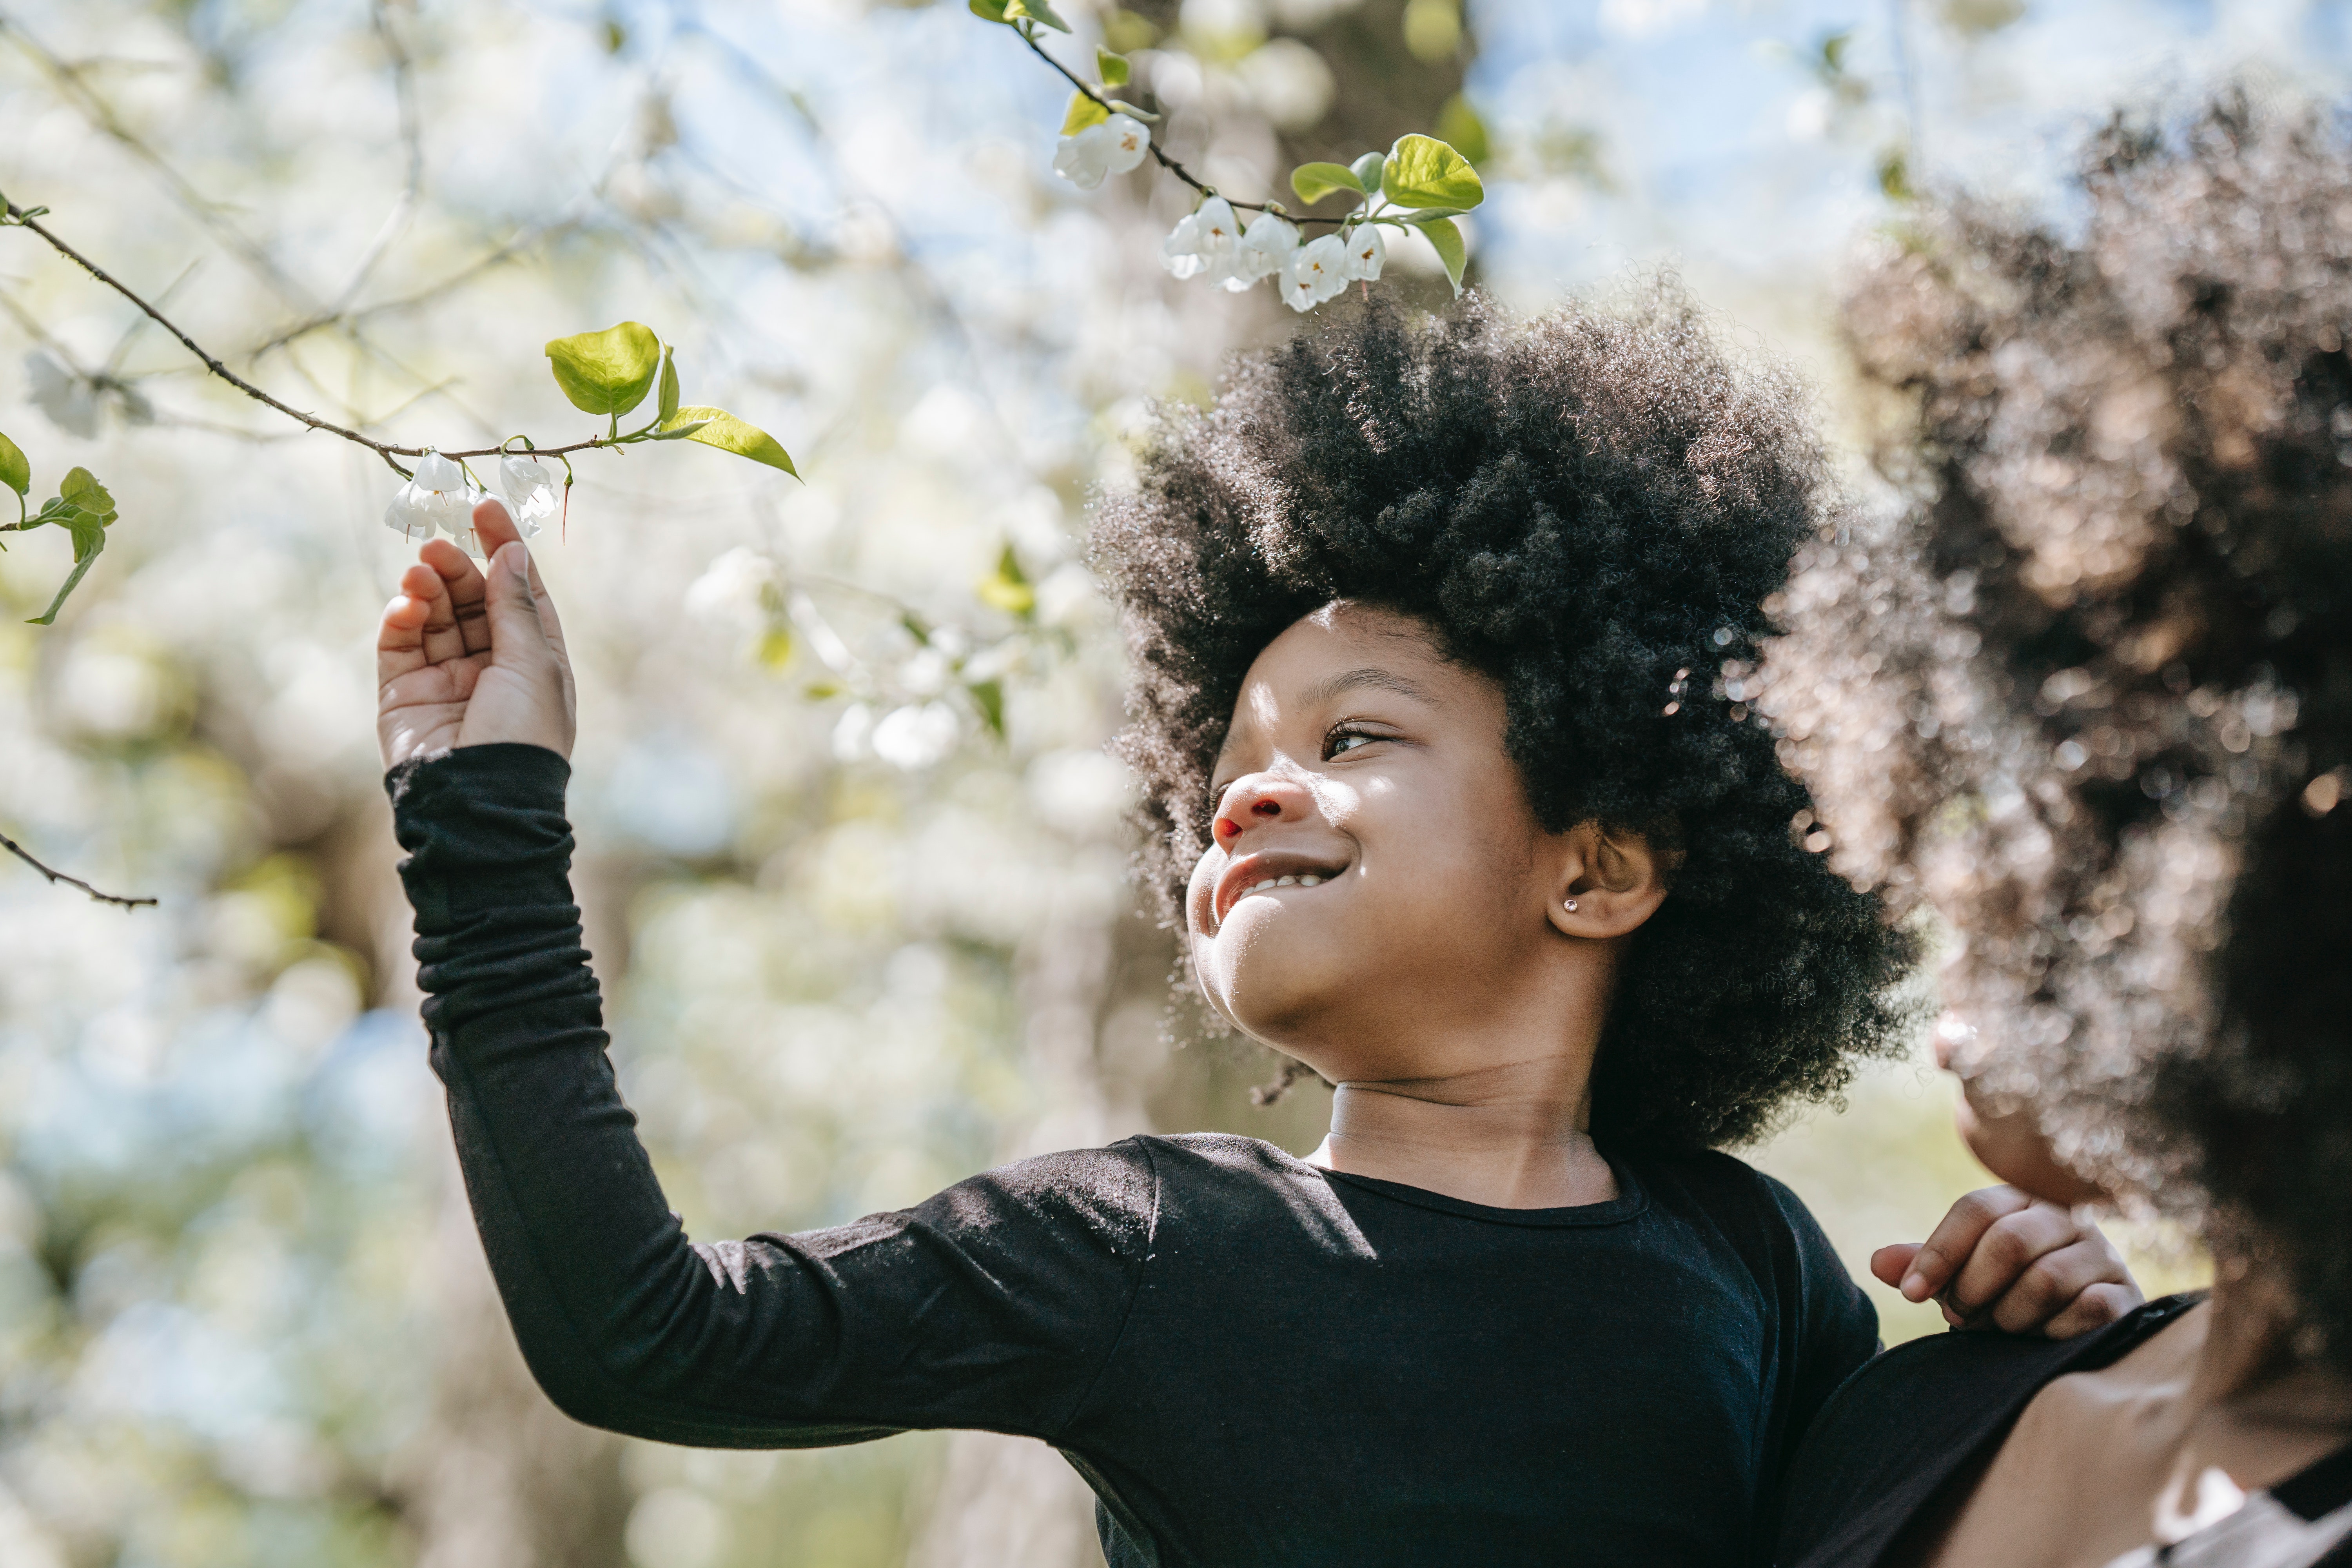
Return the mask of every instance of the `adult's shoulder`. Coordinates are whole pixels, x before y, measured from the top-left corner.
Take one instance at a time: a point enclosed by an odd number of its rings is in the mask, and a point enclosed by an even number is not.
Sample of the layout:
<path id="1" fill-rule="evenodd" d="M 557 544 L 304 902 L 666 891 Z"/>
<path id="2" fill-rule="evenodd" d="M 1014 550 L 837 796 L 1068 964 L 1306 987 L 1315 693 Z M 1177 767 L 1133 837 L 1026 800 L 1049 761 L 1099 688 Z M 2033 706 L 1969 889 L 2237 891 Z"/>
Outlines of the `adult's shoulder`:
<path id="1" fill-rule="evenodd" d="M 1724 1224 L 1756 1225 L 1811 1240 L 1820 1229 L 1802 1200 L 1782 1182 L 1727 1152 L 1711 1149 L 1639 1149 L 1626 1152 L 1609 1151 L 1611 1159 L 1628 1168 L 1659 1200 L 1702 1211 Z"/>
<path id="2" fill-rule="evenodd" d="M 2036 1392 L 2058 1375 L 2107 1364 L 2201 1300 L 2191 1294 L 2153 1301 L 2096 1332 L 2068 1341 L 1984 1331 L 1955 1331 L 1912 1340 L 1880 1353 L 1843 1381 L 1811 1424 L 1788 1476 L 1776 1563 L 1804 1568 L 1856 1568 L 1874 1562 L 1958 1471 L 1999 1442 Z"/>

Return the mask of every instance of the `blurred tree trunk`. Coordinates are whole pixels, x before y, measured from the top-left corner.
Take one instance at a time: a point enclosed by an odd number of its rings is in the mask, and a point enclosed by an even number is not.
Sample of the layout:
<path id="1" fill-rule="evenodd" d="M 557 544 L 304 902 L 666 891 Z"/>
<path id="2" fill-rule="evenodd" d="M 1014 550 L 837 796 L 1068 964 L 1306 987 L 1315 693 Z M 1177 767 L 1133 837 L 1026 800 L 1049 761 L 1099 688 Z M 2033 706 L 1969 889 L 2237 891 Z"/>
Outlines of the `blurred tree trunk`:
<path id="1" fill-rule="evenodd" d="M 1045 1110 L 1004 1152 L 1006 1158 L 1106 1142 L 1150 1127 L 1143 1104 L 1156 1077 L 1213 1069 L 1209 1053 L 1187 1052 L 1174 1063 L 1135 1059 L 1165 1052 L 1155 1033 L 1145 1052 L 1113 1025 L 1161 1004 L 1177 952 L 1173 939 L 1126 905 L 1116 915 L 1055 921 L 1031 940 L 1022 955 L 1026 1062 Z M 1102 1563 L 1089 1489 L 1058 1454 L 1037 1441 L 968 1431 L 950 1438 L 940 1481 L 914 1534 L 908 1568 L 1083 1568 Z M 1328 112 L 1312 127 L 1240 123 L 1229 112 L 1216 126 L 1189 128 L 1215 145 L 1273 144 L 1280 179 L 1300 161 L 1347 160 L 1409 132 L 1434 132 L 1445 106 L 1460 92 L 1471 43 L 1465 32 L 1456 54 L 1433 62 L 1418 58 L 1405 47 L 1404 0 L 1367 0 L 1334 10 L 1316 26 L 1274 30 L 1307 42 L 1330 68 L 1335 89 Z M 1167 304 L 1183 317 L 1187 368 L 1212 383 L 1234 351 L 1280 336 L 1288 319 L 1265 289 L 1237 297 L 1162 279 Z M 1117 243 L 1139 274 L 1155 260 L 1171 182 L 1149 166 L 1135 179 L 1152 194 L 1114 223 Z M 1174 5 L 1155 4 L 1134 7 L 1165 33 L 1175 25 Z M 1434 303 L 1445 291 L 1440 278 L 1419 302 Z"/>

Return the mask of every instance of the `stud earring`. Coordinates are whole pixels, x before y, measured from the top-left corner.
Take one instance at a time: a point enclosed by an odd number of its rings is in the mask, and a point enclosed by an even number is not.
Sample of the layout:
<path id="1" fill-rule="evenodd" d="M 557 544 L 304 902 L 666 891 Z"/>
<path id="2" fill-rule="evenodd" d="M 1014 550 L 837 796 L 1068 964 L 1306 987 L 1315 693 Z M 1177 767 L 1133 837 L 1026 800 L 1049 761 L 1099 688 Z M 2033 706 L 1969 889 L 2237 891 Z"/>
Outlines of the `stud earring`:
<path id="1" fill-rule="evenodd" d="M 1563 909 L 1570 913 L 1576 911 L 1579 906 L 1579 900 L 1573 897 L 1563 900 Z"/>

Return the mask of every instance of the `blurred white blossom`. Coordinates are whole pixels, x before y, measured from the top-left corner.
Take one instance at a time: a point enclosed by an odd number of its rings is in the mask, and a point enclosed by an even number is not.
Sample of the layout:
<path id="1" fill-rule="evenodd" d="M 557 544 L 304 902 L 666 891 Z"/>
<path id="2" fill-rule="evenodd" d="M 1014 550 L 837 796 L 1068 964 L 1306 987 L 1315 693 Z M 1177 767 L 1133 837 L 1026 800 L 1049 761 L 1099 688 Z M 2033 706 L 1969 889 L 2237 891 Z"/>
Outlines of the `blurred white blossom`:
<path id="1" fill-rule="evenodd" d="M 843 710 L 831 733 L 831 747 L 836 761 L 846 763 L 861 760 L 869 754 L 875 722 L 872 708 L 862 702 L 854 702 Z"/>
<path id="2" fill-rule="evenodd" d="M 1223 197 L 1211 197 L 1192 213 L 1181 219 L 1161 245 L 1163 266 L 1178 279 L 1205 275 L 1211 283 L 1222 283 L 1232 275 L 1235 253 L 1241 238 L 1241 226 L 1230 204 Z"/>
<path id="3" fill-rule="evenodd" d="M 739 632 L 756 633 L 767 628 L 783 582 L 781 569 L 772 559 L 747 546 L 738 546 L 721 553 L 687 590 L 683 601 L 686 613 L 696 621 L 717 622 Z"/>
<path id="4" fill-rule="evenodd" d="M 940 762 L 954 750 L 962 726 L 954 710 L 945 703 L 934 700 L 919 706 L 909 705 L 895 709 L 875 724 L 869 742 L 876 756 L 905 771 L 915 772 Z"/>
<path id="5" fill-rule="evenodd" d="M 1107 175 L 1129 173 L 1141 163 L 1149 152 L 1149 132 L 1142 123 L 1127 115 L 1116 113 L 1104 121 L 1059 141 L 1053 163 L 1055 172 L 1084 190 L 1098 188 Z"/>
<path id="6" fill-rule="evenodd" d="M 88 380 L 73 374 L 54 357 L 37 350 L 25 356 L 29 398 L 59 428 L 88 440 L 96 435 L 98 412 L 95 390 Z"/>
<path id="7" fill-rule="evenodd" d="M 431 450 L 416 463 L 413 478 L 395 493 L 384 514 L 385 525 L 413 542 L 423 542 L 437 530 L 446 532 L 472 555 L 483 553 L 473 533 L 470 513 L 478 497 L 467 481 L 464 470 L 457 462 Z"/>

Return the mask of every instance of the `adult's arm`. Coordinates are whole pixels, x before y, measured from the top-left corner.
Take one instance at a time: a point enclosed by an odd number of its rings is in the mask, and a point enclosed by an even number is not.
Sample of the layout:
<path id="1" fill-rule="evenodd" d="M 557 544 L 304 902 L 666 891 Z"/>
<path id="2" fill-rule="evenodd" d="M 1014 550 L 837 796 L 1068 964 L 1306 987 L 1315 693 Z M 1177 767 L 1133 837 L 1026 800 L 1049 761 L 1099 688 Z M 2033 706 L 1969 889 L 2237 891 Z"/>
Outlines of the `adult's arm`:
<path id="1" fill-rule="evenodd" d="M 1155 1211 L 1150 1157 L 1139 1143 L 1050 1156 L 961 1183 L 912 1209 L 825 1230 L 694 1246 L 668 1207 L 616 1085 L 568 875 L 572 838 L 563 813 L 565 760 L 534 744 L 480 744 L 401 764 L 387 776 L 412 905 L 433 1066 L 446 1089 L 457 1152 L 486 1251 L 526 1360 L 554 1403 L 582 1422 L 663 1441 L 724 1447 L 798 1447 L 856 1441 L 908 1427 L 973 1426 L 1054 1438 L 1087 1394 L 1120 1330 Z"/>

